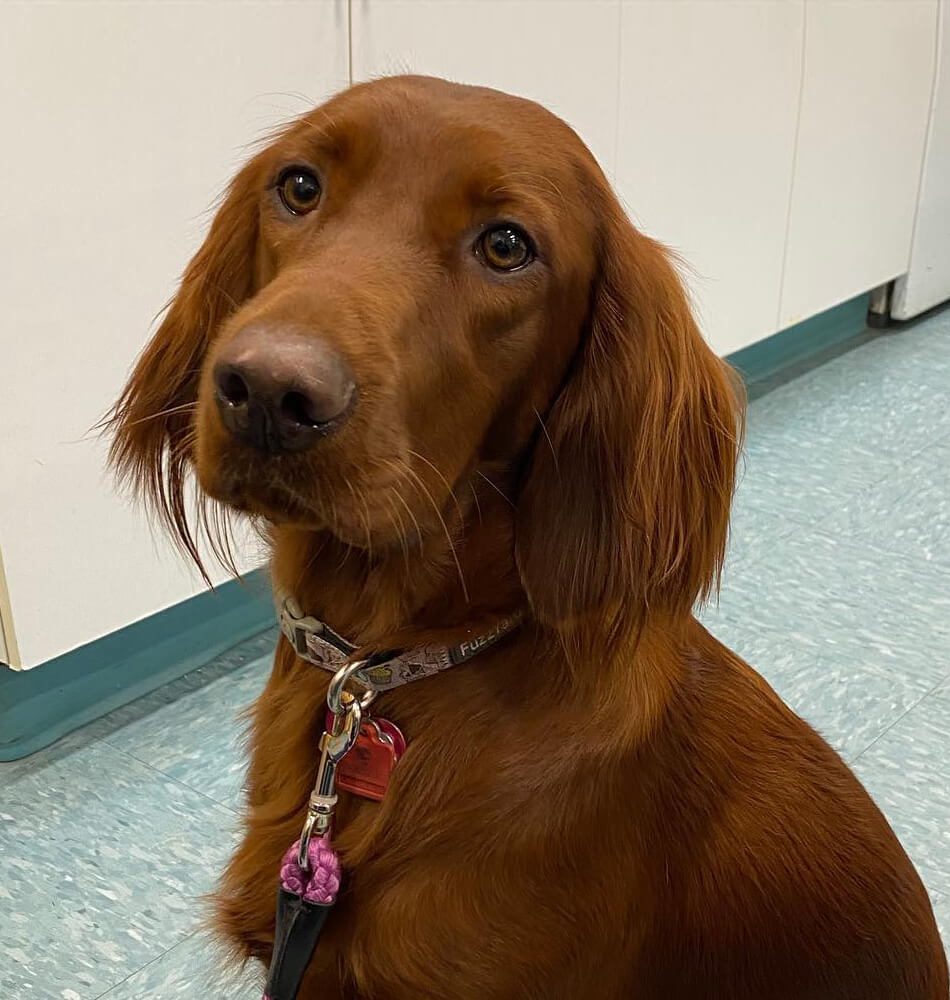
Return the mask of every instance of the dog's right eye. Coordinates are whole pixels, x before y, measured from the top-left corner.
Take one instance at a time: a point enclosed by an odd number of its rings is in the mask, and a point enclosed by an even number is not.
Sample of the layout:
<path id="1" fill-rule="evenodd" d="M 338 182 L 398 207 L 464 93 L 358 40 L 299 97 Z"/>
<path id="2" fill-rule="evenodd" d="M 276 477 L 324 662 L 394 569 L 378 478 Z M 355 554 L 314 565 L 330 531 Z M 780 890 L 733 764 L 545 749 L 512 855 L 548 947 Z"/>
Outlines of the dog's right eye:
<path id="1" fill-rule="evenodd" d="M 320 182 L 314 173 L 308 169 L 296 166 L 287 169 L 279 177 L 277 187 L 278 193 L 282 203 L 289 212 L 295 215 L 304 215 L 316 208 L 320 198 L 321 190 Z"/>

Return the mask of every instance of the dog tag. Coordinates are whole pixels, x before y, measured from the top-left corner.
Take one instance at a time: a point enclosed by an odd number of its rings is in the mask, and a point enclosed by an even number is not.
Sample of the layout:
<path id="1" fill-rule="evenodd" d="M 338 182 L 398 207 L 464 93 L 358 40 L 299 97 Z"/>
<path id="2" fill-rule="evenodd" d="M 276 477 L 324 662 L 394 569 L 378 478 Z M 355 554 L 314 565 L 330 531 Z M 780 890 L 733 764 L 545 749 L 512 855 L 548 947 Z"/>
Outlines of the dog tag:
<path id="1" fill-rule="evenodd" d="M 364 719 L 354 746 L 339 763 L 336 774 L 336 786 L 353 794 L 375 801 L 381 801 L 384 797 L 395 765 L 405 749 L 406 741 L 398 727 L 384 719 Z"/>

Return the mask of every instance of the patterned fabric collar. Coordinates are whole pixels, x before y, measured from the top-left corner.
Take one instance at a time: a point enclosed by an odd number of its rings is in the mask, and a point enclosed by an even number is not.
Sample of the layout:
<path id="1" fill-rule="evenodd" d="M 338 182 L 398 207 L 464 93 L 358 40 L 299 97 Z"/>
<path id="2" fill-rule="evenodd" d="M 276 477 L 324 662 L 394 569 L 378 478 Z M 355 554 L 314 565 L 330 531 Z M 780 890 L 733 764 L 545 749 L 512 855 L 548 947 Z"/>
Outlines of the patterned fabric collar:
<path id="1" fill-rule="evenodd" d="M 513 632 L 523 622 L 524 614 L 518 613 L 500 620 L 487 631 L 466 638 L 454 646 L 427 644 L 408 651 L 383 653 L 372 657 L 353 676 L 370 690 L 384 692 L 416 680 L 435 675 L 449 668 L 466 662 Z M 294 599 L 287 597 L 280 603 L 279 618 L 281 630 L 300 658 L 333 674 L 353 658 L 358 648 L 332 630 L 329 626 L 313 617 L 304 615 Z"/>

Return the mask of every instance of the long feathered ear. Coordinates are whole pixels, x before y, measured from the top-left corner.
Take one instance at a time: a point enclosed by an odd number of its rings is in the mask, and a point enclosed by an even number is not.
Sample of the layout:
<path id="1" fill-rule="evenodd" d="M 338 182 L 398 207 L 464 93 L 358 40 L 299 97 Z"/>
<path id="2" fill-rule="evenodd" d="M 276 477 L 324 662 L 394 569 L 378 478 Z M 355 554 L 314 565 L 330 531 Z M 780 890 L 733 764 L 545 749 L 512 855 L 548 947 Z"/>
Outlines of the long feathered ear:
<path id="1" fill-rule="evenodd" d="M 205 241 L 184 272 L 180 286 L 157 331 L 140 356 L 124 389 L 102 426 L 113 434 L 109 461 L 123 482 L 128 483 L 157 513 L 182 551 L 192 558 L 207 580 L 187 508 L 186 485 L 193 455 L 194 419 L 201 368 L 209 345 L 222 323 L 253 293 L 259 213 L 258 205 L 260 164 L 255 157 L 234 179 L 216 214 Z M 227 525 L 220 510 L 197 501 L 197 520 L 219 560 L 233 568 L 229 550 Z"/>
<path id="2" fill-rule="evenodd" d="M 523 582 L 537 615 L 549 624 L 567 627 L 595 611 L 601 624 L 612 630 L 641 621 L 651 609 L 685 614 L 717 585 L 724 553 L 743 422 L 743 396 L 732 371 L 710 350 L 696 327 L 682 283 L 663 247 L 635 230 L 612 196 L 604 195 L 604 223 L 588 328 L 567 381 L 546 419 L 547 437 L 538 440 L 525 473 L 517 511 L 517 554 Z"/>

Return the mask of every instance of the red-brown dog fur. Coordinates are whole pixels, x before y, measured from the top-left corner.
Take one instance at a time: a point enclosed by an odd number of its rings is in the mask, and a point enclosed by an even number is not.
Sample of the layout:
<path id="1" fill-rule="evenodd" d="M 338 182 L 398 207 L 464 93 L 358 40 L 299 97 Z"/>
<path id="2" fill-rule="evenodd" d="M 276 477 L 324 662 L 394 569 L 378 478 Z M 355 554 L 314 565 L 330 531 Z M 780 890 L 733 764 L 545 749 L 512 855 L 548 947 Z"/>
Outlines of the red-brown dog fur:
<path id="1" fill-rule="evenodd" d="M 153 500 L 186 549 L 198 554 L 185 518 L 185 479 L 193 467 L 205 496 L 256 518 L 270 537 L 274 585 L 368 649 L 450 640 L 524 607 L 529 619 L 517 633 L 464 666 L 379 697 L 377 709 L 404 729 L 410 744 L 382 804 L 343 798 L 334 834 L 348 877 L 308 971 L 302 999 L 571 998 L 658 1000 L 946 1000 L 947 968 L 926 892 L 886 821 L 838 756 L 750 668 L 697 624 L 691 609 L 715 588 L 724 550 L 741 430 L 742 401 L 729 371 L 705 345 L 666 251 L 632 227 L 590 154 L 570 129 L 537 105 L 488 90 L 405 76 L 354 87 L 289 127 L 239 173 L 159 330 L 139 361 L 115 412 L 114 461 Z M 218 927 L 240 955 L 269 960 L 279 860 L 300 829 L 317 762 L 327 677 L 281 641 L 271 676 L 253 711 L 245 834 L 216 895 Z M 341 351 L 356 375 L 360 400 L 347 424 L 307 454 L 263 457 L 227 436 L 214 408 L 209 374 L 219 347 L 247 325 L 292 323 Z M 469 251 L 480 226 L 498 218 L 517 220 L 536 240 L 539 260 L 519 274 L 493 275 Z M 320 170 L 324 191 L 319 209 L 302 220 L 283 213 L 273 189 L 280 168 L 301 162 Z"/>

